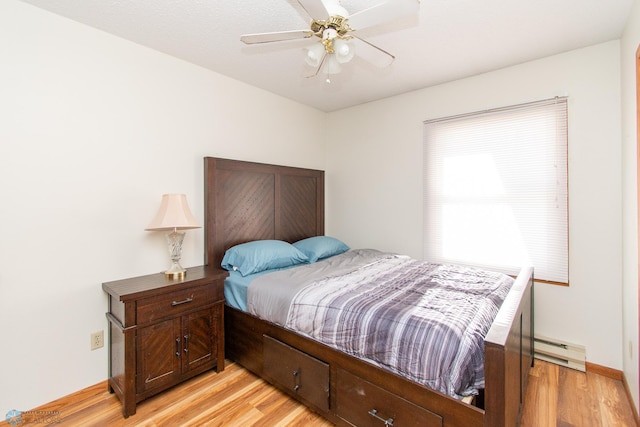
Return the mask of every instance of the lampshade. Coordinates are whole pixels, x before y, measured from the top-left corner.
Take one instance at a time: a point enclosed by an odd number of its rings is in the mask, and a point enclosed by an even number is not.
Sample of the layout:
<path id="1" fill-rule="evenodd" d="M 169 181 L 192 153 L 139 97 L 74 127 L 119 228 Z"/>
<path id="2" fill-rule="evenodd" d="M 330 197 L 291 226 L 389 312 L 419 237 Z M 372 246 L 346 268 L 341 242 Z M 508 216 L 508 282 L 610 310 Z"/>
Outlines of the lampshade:
<path id="1" fill-rule="evenodd" d="M 330 54 L 332 55 L 327 55 L 324 66 L 324 72 L 328 75 L 335 74 L 339 74 L 342 70 L 341 64 L 340 63 L 337 59 L 335 54 Z"/>
<path id="2" fill-rule="evenodd" d="M 186 195 L 182 194 L 163 194 L 160 207 L 155 217 L 145 230 L 149 231 L 170 230 L 181 230 L 192 229 L 201 227 L 190 210 L 186 199 Z"/>
<path id="3" fill-rule="evenodd" d="M 325 47 L 320 43 L 315 43 L 307 48 L 307 54 L 305 60 L 308 65 L 314 68 L 319 67 L 324 57 L 325 53 Z"/>
<path id="4" fill-rule="evenodd" d="M 354 41 L 341 39 L 336 39 L 334 42 L 334 47 L 336 59 L 339 63 L 345 63 L 349 62 L 354 58 L 355 54 L 355 50 L 353 42 Z"/>

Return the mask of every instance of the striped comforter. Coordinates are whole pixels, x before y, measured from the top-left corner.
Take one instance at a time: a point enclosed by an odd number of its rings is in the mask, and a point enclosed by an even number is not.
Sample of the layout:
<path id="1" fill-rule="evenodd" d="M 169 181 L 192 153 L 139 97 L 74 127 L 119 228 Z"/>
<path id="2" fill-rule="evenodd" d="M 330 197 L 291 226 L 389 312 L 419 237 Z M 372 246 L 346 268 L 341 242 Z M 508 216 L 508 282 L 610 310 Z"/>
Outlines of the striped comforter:
<path id="1" fill-rule="evenodd" d="M 467 267 L 435 264 L 384 253 L 376 260 L 348 273 L 315 281 L 297 292 L 292 301 L 285 326 L 345 352 L 367 360 L 448 395 L 458 397 L 476 394 L 478 389 L 484 387 L 484 338 L 513 282 L 511 278 L 505 275 Z"/>

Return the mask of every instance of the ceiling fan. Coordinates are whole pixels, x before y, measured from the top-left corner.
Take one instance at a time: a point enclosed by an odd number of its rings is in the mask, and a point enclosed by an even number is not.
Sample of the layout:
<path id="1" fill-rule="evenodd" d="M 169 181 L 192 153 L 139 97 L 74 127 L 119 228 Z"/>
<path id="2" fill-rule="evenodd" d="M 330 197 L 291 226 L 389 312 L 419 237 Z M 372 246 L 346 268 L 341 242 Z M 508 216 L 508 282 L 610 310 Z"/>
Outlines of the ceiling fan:
<path id="1" fill-rule="evenodd" d="M 309 29 L 295 30 L 241 35 L 240 40 L 246 44 L 254 44 L 276 42 L 316 37 L 318 42 L 308 47 L 305 62 L 310 67 L 305 74 L 307 78 L 315 76 L 324 68 L 327 75 L 327 82 L 331 82 L 328 75 L 340 73 L 341 65 L 352 60 L 356 53 L 354 41 L 359 41 L 359 48 L 371 50 L 378 56 L 384 58 L 383 65 L 390 65 L 396 57 L 383 49 L 355 35 L 356 31 L 391 21 L 418 11 L 419 5 L 419 0 L 380 0 L 364 10 L 351 14 L 341 5 L 339 0 L 297 0 L 312 20 Z"/>

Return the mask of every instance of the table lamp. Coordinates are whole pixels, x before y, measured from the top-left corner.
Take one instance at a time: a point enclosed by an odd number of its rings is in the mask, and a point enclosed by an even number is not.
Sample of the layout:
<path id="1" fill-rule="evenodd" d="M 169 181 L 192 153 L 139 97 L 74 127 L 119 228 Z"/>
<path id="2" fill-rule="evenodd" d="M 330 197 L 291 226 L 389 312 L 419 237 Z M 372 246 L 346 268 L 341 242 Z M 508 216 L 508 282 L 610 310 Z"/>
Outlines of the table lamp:
<path id="1" fill-rule="evenodd" d="M 145 230 L 148 231 L 157 231 L 168 230 L 172 231 L 167 236 L 170 257 L 172 263 L 170 268 L 164 272 L 165 276 L 172 279 L 183 279 L 186 275 L 186 271 L 180 264 L 182 245 L 185 233 L 180 231 L 189 229 L 200 228 L 200 226 L 187 205 L 186 195 L 182 194 L 163 194 L 160 207 L 155 217 Z"/>

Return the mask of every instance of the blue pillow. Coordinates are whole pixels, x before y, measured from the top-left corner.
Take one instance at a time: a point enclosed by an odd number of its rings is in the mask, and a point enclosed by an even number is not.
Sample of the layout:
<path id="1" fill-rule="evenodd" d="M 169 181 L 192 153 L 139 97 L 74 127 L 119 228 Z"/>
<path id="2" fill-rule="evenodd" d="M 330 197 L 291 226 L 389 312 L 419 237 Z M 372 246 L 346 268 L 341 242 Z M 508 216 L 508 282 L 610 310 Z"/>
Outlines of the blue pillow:
<path id="1" fill-rule="evenodd" d="M 308 263 L 308 257 L 303 253 L 292 245 L 286 242 L 277 240 L 260 240 L 237 245 L 231 248 L 226 251 L 221 264 L 222 268 L 231 271 L 239 271 L 243 277 L 252 274 L 266 270 L 287 267 L 302 263 Z"/>
<path id="2" fill-rule="evenodd" d="M 304 254 L 306 255 L 311 263 L 326 258 L 346 252 L 350 249 L 345 243 L 335 238 L 327 236 L 317 236 L 301 240 L 293 244 L 293 246 L 300 250 Z"/>

